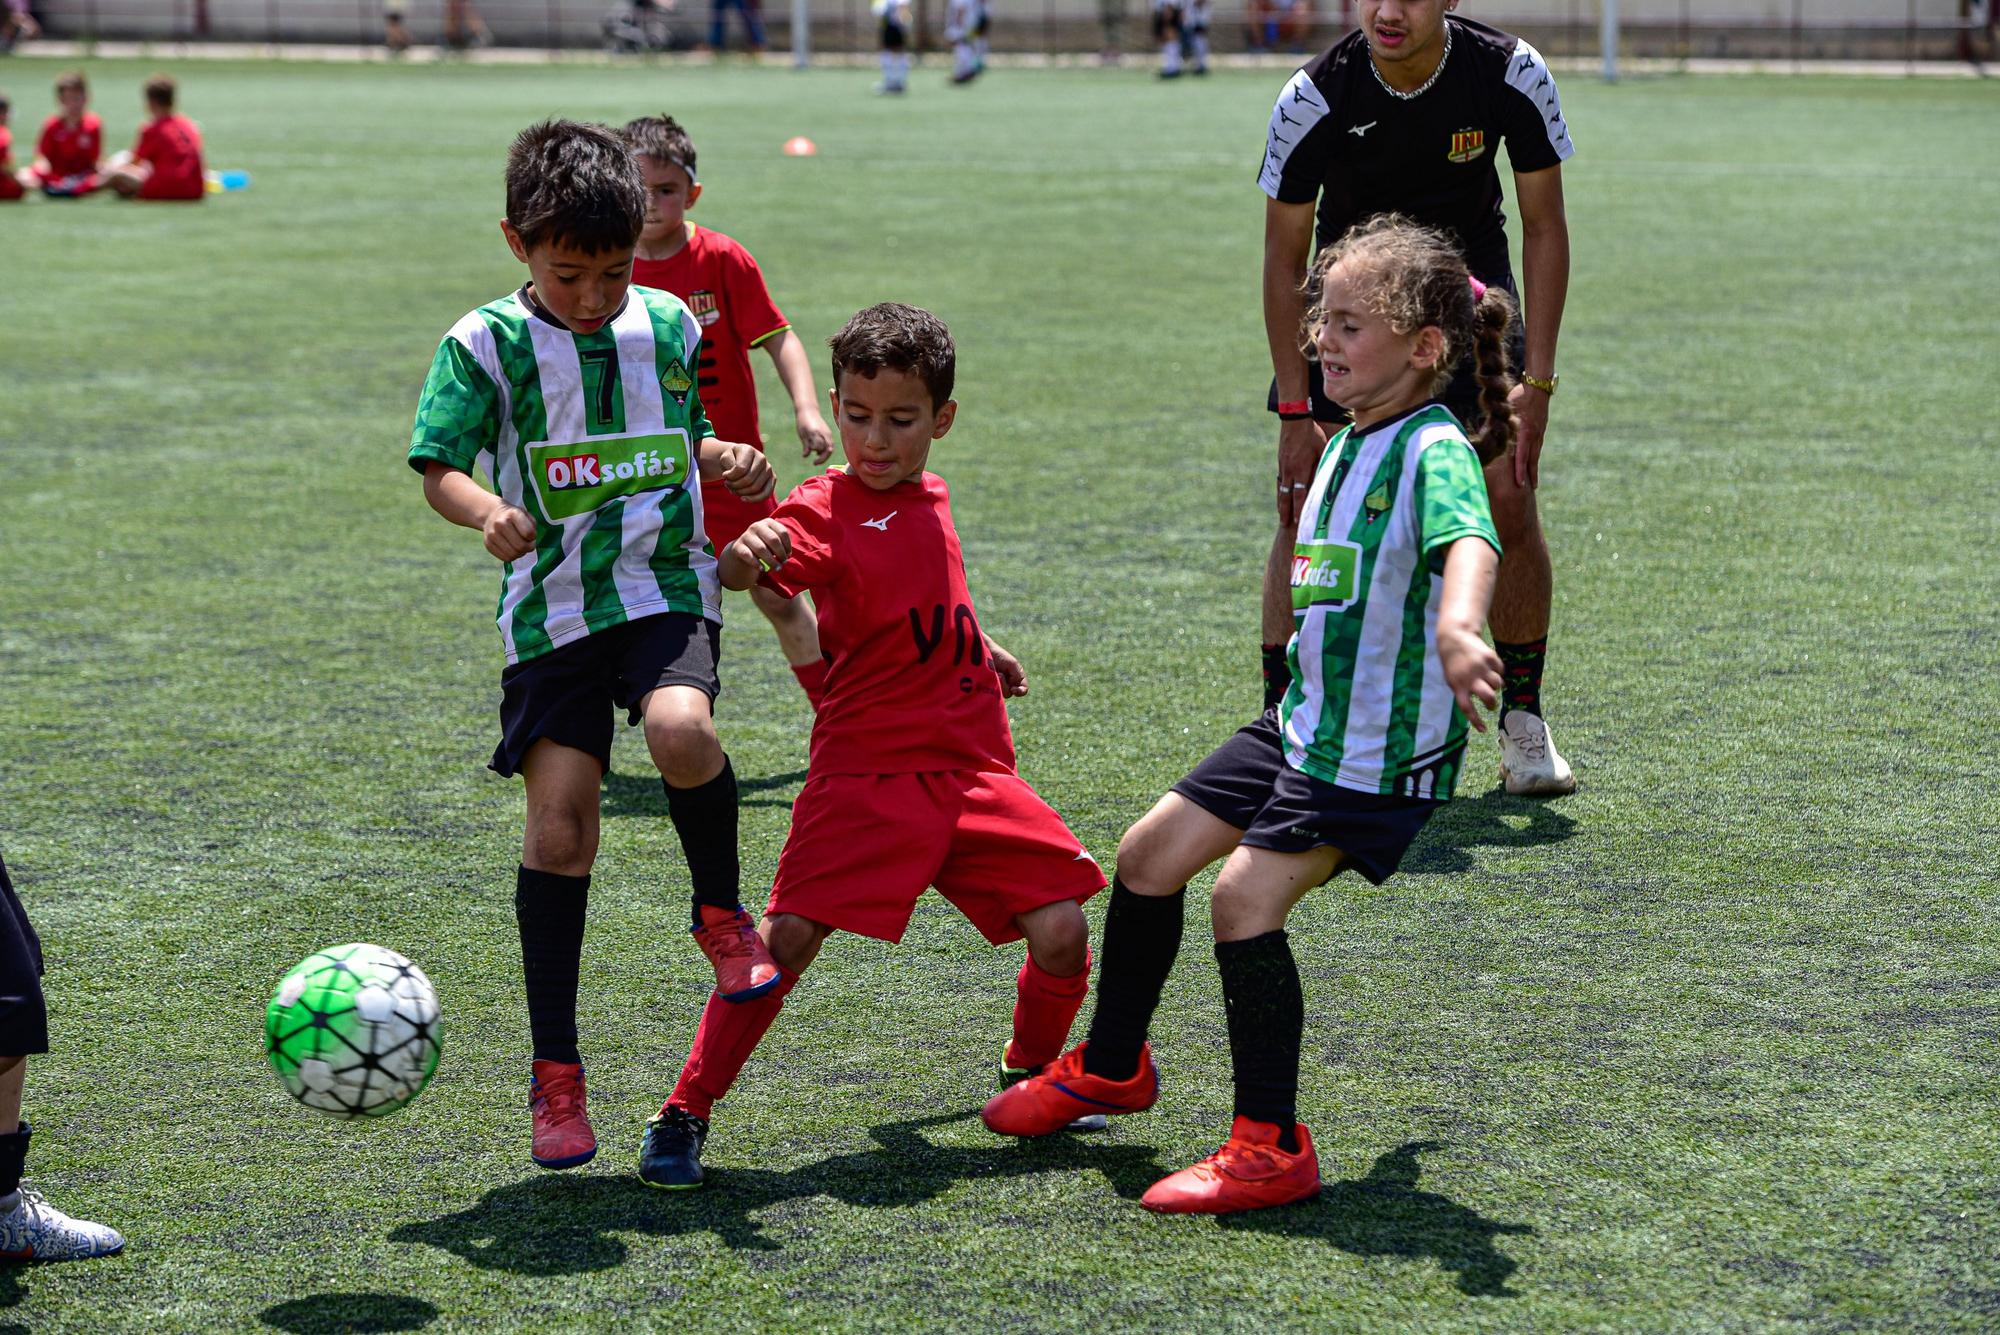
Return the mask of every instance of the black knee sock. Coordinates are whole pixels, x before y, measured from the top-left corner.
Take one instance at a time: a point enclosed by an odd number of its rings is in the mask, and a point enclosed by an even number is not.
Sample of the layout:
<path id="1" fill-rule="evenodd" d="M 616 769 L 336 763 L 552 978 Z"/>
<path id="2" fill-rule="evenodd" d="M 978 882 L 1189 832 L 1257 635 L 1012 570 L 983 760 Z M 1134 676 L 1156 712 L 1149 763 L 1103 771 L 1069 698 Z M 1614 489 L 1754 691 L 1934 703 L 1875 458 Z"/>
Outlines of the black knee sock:
<path id="1" fill-rule="evenodd" d="M 1494 646 L 1503 664 L 1502 714 L 1512 710 L 1520 710 L 1541 717 L 1540 693 L 1546 650 L 1546 636 L 1531 642 L 1521 643 L 1505 643 L 1496 641 Z"/>
<path id="2" fill-rule="evenodd" d="M 522 867 L 517 872 L 516 912 L 521 941 L 534 1058 L 574 1064 L 580 1061 L 576 1013 L 580 958 L 586 918 L 589 876 L 573 877 Z"/>
<path id="3" fill-rule="evenodd" d="M 1125 1080 L 1137 1073 L 1140 1050 L 1181 942 L 1185 887 L 1169 896 L 1140 896 L 1114 877 L 1100 957 L 1097 998 L 1084 1055 L 1085 1071 L 1106 1079 Z"/>
<path id="4" fill-rule="evenodd" d="M 1299 1148 L 1295 1132 L 1297 1087 L 1303 1019 L 1303 1000 L 1299 977 L 1286 932 L 1280 929 L 1244 941 L 1216 942 L 1215 951 L 1222 979 L 1235 1085 L 1234 1115 L 1274 1124 L 1280 1128 L 1280 1147 L 1294 1154 Z"/>
<path id="5" fill-rule="evenodd" d="M 726 755 L 721 771 L 709 781 L 692 788 L 676 788 L 662 780 L 672 820 L 682 845 L 693 889 L 691 913 L 692 926 L 700 927 L 700 906 L 705 905 L 732 910 L 740 907 L 740 864 L 738 854 L 738 787 L 732 764 Z"/>
<path id="6" fill-rule="evenodd" d="M 31 1129 L 27 1122 L 21 1121 L 14 1133 L 0 1137 L 0 1198 L 12 1194 L 19 1188 L 30 1143 Z"/>
<path id="7" fill-rule="evenodd" d="M 1264 688 L 1263 707 L 1267 710 L 1280 703 L 1291 683 L 1291 675 L 1288 658 L 1288 643 L 1282 643 L 1262 645 L 1262 665 Z"/>

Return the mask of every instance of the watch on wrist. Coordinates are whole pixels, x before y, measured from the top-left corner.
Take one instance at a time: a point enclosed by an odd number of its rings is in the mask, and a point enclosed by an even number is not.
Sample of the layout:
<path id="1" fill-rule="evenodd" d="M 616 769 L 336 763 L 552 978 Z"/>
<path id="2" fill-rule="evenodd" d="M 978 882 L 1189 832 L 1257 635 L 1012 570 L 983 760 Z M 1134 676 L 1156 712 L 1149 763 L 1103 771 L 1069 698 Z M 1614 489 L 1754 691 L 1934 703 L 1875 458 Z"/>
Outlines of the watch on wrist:
<path id="1" fill-rule="evenodd" d="M 1560 374 L 1553 374 L 1545 380 L 1523 372 L 1519 378 L 1522 383 L 1552 396 L 1556 392 L 1560 379 Z"/>

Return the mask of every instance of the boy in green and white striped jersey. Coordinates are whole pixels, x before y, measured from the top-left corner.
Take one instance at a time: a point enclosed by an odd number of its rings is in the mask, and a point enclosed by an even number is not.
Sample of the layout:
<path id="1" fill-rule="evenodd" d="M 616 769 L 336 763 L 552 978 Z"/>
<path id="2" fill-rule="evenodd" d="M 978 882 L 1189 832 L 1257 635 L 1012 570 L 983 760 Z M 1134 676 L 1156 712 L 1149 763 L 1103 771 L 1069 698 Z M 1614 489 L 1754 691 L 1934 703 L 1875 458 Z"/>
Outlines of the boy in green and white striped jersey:
<path id="1" fill-rule="evenodd" d="M 1347 867 L 1378 884 L 1388 877 L 1433 811 L 1452 795 L 1470 724 L 1484 730 L 1474 700 L 1497 708 L 1502 663 L 1481 637 L 1500 557 L 1479 461 L 1504 453 L 1512 428 L 1503 340 L 1513 308 L 1505 291 L 1473 282 L 1463 259 L 1443 236 L 1391 216 L 1358 226 L 1318 258 L 1312 340 L 1330 397 L 1349 410 L 1353 423 L 1328 442 L 1301 510 L 1293 558 L 1292 684 L 1283 701 L 1204 760 L 1123 837 L 1102 943 L 1097 1007 L 1086 1043 L 987 1104 L 986 1124 L 1004 1134 L 1047 1134 L 1084 1112 L 1136 1112 L 1155 1102 L 1159 1079 L 1144 1038 L 1180 943 L 1185 883 L 1223 857 L 1211 903 L 1236 1083 L 1234 1127 L 1216 1154 L 1153 1185 L 1141 1203 L 1164 1212 L 1221 1213 L 1299 1201 L 1319 1192 L 1317 1157 L 1295 1110 L 1304 1000 L 1284 924 L 1299 899 Z M 1486 421 L 1477 450 L 1436 394 L 1468 347 L 1474 348 Z"/>
<path id="2" fill-rule="evenodd" d="M 690 869 L 695 937 L 712 961 L 724 1000 L 745 1001 L 768 991 L 780 978 L 738 897 L 737 781 L 712 727 L 720 619 L 716 561 L 704 531 L 700 478 L 715 478 L 751 501 L 770 495 L 774 476 L 758 449 L 715 439 L 695 388 L 701 324 L 676 296 L 630 286 L 633 252 L 646 215 L 643 182 L 622 138 L 604 127 L 552 120 L 523 131 L 508 154 L 505 239 L 531 275 L 524 287 L 463 317 L 442 341 L 423 391 L 408 457 L 432 507 L 451 522 L 481 531 L 488 551 L 506 564 L 497 618 L 509 664 L 503 672 L 502 739 L 490 767 L 526 777 L 527 824 L 515 895 L 534 1048 L 532 1157 L 545 1168 L 575 1167 L 594 1156 L 576 1028 L 576 997 L 589 877 L 598 844 L 599 789 L 610 758 L 614 706 L 643 726 Z M 493 492 L 472 479 L 475 465 L 489 473 Z"/>

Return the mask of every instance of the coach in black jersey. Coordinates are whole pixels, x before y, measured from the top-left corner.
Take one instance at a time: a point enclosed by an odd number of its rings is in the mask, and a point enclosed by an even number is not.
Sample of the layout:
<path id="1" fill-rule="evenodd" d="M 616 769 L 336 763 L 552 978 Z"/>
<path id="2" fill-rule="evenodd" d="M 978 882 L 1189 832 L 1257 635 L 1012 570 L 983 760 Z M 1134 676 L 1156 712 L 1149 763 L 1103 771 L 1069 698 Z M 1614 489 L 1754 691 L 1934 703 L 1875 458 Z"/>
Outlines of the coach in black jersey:
<path id="1" fill-rule="evenodd" d="M 1489 622 L 1507 670 L 1500 723 L 1502 774 L 1510 793 L 1571 792 L 1575 781 L 1542 722 L 1539 689 L 1551 604 L 1551 567 L 1534 500 L 1550 397 L 1557 391 L 1556 347 L 1568 280 L 1569 250 L 1559 165 L 1574 152 L 1552 77 L 1540 54 L 1525 41 L 1452 14 L 1458 0 L 1359 0 L 1359 27 L 1293 76 L 1274 105 L 1259 184 L 1267 196 L 1263 310 L 1276 377 L 1269 406 L 1279 414 L 1278 533 L 1266 572 L 1263 611 L 1267 692 L 1285 685 L 1283 647 L 1293 627 L 1289 575 L 1297 513 L 1325 441 L 1346 414 L 1322 395 L 1318 368 L 1300 349 L 1306 299 L 1299 291 L 1314 245 L 1333 242 L 1356 222 L 1393 211 L 1454 235 L 1477 278 L 1524 296 L 1525 327 L 1514 334 L 1516 445 L 1486 468 L 1486 484 L 1504 554 Z M 1524 294 L 1516 288 L 1509 259 L 1497 158 L 1504 142 L 1513 174 L 1523 236 Z M 1444 397 L 1468 428 L 1475 426 L 1477 386 L 1468 360 Z"/>

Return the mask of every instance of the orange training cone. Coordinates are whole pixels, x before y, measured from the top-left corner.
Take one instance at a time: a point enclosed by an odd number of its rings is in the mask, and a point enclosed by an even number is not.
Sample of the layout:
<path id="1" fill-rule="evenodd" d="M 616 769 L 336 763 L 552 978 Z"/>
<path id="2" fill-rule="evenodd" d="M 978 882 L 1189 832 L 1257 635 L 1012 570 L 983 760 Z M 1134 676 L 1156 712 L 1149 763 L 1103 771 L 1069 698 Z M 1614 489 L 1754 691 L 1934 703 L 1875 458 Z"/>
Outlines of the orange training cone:
<path id="1" fill-rule="evenodd" d="M 783 147 L 784 154 L 788 156 L 799 157 L 813 156 L 817 154 L 817 147 L 811 139 L 803 136 L 796 136 L 786 141 Z"/>

